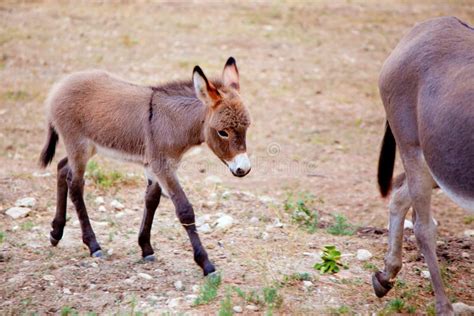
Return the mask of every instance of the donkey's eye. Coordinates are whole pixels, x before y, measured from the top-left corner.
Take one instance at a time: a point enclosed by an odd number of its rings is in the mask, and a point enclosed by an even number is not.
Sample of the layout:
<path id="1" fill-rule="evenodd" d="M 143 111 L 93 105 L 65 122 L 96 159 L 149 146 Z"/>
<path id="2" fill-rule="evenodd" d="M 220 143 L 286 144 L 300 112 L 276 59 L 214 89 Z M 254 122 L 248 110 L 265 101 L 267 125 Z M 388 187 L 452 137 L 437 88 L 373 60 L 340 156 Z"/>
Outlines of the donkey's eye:
<path id="1" fill-rule="evenodd" d="M 223 130 L 219 130 L 221 131 L 218 131 L 218 135 L 223 138 L 225 139 L 229 137 L 227 136 L 229 136 L 227 132 Z"/>

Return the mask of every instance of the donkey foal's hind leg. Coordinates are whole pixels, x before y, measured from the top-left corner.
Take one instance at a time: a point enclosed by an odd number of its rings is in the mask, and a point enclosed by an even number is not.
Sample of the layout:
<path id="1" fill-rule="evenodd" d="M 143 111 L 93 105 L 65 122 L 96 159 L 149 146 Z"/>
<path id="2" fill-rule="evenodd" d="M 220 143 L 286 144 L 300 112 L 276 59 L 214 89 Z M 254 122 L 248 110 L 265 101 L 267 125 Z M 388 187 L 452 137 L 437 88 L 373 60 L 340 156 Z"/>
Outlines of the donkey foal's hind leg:
<path id="1" fill-rule="evenodd" d="M 76 209 L 82 232 L 82 237 L 83 241 L 89 249 L 91 256 L 96 257 L 102 257 L 102 253 L 101 248 L 96 239 L 95 234 L 90 223 L 85 204 L 83 197 L 84 181 L 85 163 L 75 167 L 71 166 L 71 171 L 68 175 L 67 179 L 70 197 Z"/>
<path id="2" fill-rule="evenodd" d="M 376 272 L 372 277 L 372 281 L 375 293 L 379 297 L 384 297 L 393 286 L 393 280 L 401 269 L 402 265 L 402 250 L 404 223 L 404 220 L 411 205 L 411 200 L 406 179 L 404 174 L 401 174 L 395 182 L 402 182 L 400 186 L 396 187 L 393 191 L 389 206 L 390 212 L 389 239 L 389 250 L 385 257 L 385 267 L 383 272 L 381 271 Z"/>
<path id="3" fill-rule="evenodd" d="M 52 230 L 50 233 L 50 241 L 53 246 L 56 246 L 62 238 L 65 224 L 66 220 L 67 198 L 68 190 L 67 177 L 70 170 L 68 163 L 68 158 L 66 157 L 61 160 L 58 164 L 57 169 L 57 204 L 55 216 L 51 224 Z"/>
<path id="4" fill-rule="evenodd" d="M 150 234 L 153 222 L 154 215 L 160 201 L 162 191 L 160 186 L 157 182 L 153 182 L 148 179 L 148 184 L 145 196 L 145 208 L 139 234 L 138 242 L 142 250 L 142 256 L 145 261 L 155 261 L 154 252 L 150 242 Z"/>

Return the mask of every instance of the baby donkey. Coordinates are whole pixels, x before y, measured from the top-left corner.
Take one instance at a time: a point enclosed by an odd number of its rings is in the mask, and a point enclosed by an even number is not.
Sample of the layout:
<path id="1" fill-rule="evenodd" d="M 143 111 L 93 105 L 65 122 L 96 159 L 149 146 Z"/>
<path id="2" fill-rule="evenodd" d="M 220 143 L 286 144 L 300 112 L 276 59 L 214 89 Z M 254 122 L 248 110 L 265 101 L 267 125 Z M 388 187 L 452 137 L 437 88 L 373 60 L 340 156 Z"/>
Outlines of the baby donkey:
<path id="1" fill-rule="evenodd" d="M 63 140 L 68 155 L 58 163 L 57 186 L 57 206 L 50 236 L 51 245 L 56 246 L 62 237 L 66 219 L 67 192 L 77 211 L 81 227 L 83 240 L 93 257 L 102 257 L 102 252 L 90 223 L 83 197 L 84 175 L 88 160 L 97 152 L 123 160 L 144 165 L 148 184 L 145 197 L 145 208 L 138 239 L 144 260 L 154 260 L 154 252 L 150 242 L 150 233 L 155 212 L 159 204 L 162 192 L 170 197 L 175 207 L 177 216 L 187 232 L 193 248 L 195 261 L 206 275 L 215 271 L 215 267 L 210 261 L 196 230 L 194 211 L 178 181 L 176 171 L 183 154 L 192 147 L 205 142 L 214 153 L 230 170 L 236 177 L 243 177 L 250 172 L 251 166 L 246 151 L 246 133 L 250 123 L 249 112 L 242 102 L 239 92 L 239 74 L 234 58 L 230 57 L 225 64 L 221 80 L 208 80 L 199 66 L 194 67 L 192 80 L 173 82 L 153 87 L 135 85 L 121 80 L 103 71 L 87 71 L 71 74 L 54 86 L 46 102 L 48 123 L 47 140 L 40 157 L 40 163 L 43 168 L 52 162 L 59 137 Z"/>

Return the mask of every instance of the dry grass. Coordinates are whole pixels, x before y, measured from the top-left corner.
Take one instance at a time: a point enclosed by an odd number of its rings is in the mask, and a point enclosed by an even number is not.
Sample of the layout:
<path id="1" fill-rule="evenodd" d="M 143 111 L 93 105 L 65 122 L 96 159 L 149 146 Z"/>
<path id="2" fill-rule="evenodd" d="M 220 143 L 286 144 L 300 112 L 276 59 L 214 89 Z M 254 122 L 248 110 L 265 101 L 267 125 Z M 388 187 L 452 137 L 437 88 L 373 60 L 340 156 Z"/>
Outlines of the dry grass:
<path id="1" fill-rule="evenodd" d="M 385 227 L 388 218 L 385 202 L 379 198 L 375 184 L 375 170 L 384 117 L 376 86 L 378 72 L 383 61 L 402 35 L 416 22 L 439 15 L 455 15 L 473 24 L 474 10 L 469 1 L 435 2 L 322 1 L 309 3 L 287 1 L 263 3 L 131 4 L 63 4 L 52 3 L 0 4 L 0 211 L 1 250 L 9 259 L 1 264 L 0 313 L 20 314 L 24 312 L 59 313 L 65 306 L 81 312 L 92 311 L 100 313 L 163 312 L 216 313 L 228 287 L 237 286 L 247 292 L 276 286 L 284 302 L 273 313 L 298 314 L 392 312 L 400 306 L 399 297 L 404 303 L 404 313 L 411 306 L 424 313 L 433 299 L 427 280 L 421 278 L 417 269 L 425 269 L 412 242 L 406 248 L 400 285 L 386 298 L 378 299 L 373 295 L 367 266 L 351 259 L 358 248 L 368 248 L 374 255 L 371 263 L 381 268 L 386 247 L 385 236 L 333 236 L 321 228 L 312 235 L 294 223 L 282 205 L 288 193 L 309 192 L 315 197 L 321 222 L 331 222 L 333 213 L 345 215 L 353 225 Z M 169 310 L 166 299 L 192 294 L 191 285 L 203 283 L 201 273 L 193 261 L 186 235 L 176 220 L 171 202 L 165 199 L 159 207 L 152 235 L 158 262 L 141 265 L 136 237 L 140 222 L 144 185 L 138 180 L 143 171 L 138 167 L 100 158 L 95 159 L 107 172 L 118 171 L 132 179 L 106 188 L 89 183 L 86 187 L 86 198 L 95 231 L 104 249 L 114 249 L 108 260 L 96 261 L 90 258 L 82 244 L 74 210 L 70 207 L 64 239 L 56 249 L 49 246 L 47 236 L 55 205 L 54 167 L 48 169 L 53 175 L 41 178 L 32 176 L 44 136 L 43 102 L 50 86 L 64 74 L 87 68 L 102 68 L 135 82 L 149 84 L 190 77 L 193 65 L 199 64 L 207 74 L 219 74 L 226 59 L 230 55 L 236 56 L 242 79 L 242 92 L 253 116 L 248 142 L 254 164 L 251 174 L 243 179 L 234 179 L 207 150 L 186 158 L 186 168 L 179 173 L 184 187 L 198 214 L 228 213 L 239 221 L 226 233 L 216 232 L 201 237 L 223 276 L 218 300 L 194 308 L 183 300 L 177 308 Z M 461 236 L 463 230 L 474 227 L 466 214 L 440 194 L 435 194 L 433 204 L 442 240 Z M 471 259 L 445 264 L 450 276 L 449 296 L 474 305 L 472 276 L 473 263 Z M 327 244 L 337 245 L 350 268 L 332 276 L 320 276 L 311 268 L 318 259 L 314 256 Z M 28 218 L 14 221 L 2 213 L 18 199 L 27 196 L 37 197 L 38 204 Z M 119 214 L 98 212 L 94 200 L 97 195 L 121 200 L 128 209 Z M 295 272 L 308 272 L 314 277 L 314 288 L 305 292 L 300 282 L 282 282 Z M 210 174 L 221 176 L 223 185 L 205 185 L 203 179 Z M 183 280 L 185 293 L 175 292 L 173 284 L 177 280 Z M 276 218 L 285 224 L 283 228 L 266 229 Z M 153 281 L 136 278 L 140 271 L 152 275 Z M 261 203 L 260 195 L 270 195 L 275 203 Z M 256 225 L 248 222 L 254 215 L 261 219 Z M 220 198 L 225 191 L 231 191 L 229 198 Z M 233 303 L 243 303 L 233 294 Z M 58 158 L 65 153 L 60 144 Z M 262 304 L 259 313 L 268 308 Z"/>

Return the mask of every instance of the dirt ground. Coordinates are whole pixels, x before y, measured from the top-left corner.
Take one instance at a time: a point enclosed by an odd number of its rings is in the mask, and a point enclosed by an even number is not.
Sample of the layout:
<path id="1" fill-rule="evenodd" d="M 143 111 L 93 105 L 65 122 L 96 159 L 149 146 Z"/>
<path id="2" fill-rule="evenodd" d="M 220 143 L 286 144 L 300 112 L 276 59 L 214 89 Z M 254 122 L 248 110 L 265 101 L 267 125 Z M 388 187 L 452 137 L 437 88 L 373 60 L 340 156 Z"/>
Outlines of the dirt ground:
<path id="1" fill-rule="evenodd" d="M 369 278 L 374 267 L 382 268 L 386 249 L 387 201 L 380 198 L 376 185 L 376 165 L 385 116 L 377 88 L 377 78 L 381 65 L 403 34 L 416 22 L 442 15 L 454 15 L 474 25 L 474 7 L 470 1 L 387 1 L 241 2 L 213 2 L 152 4 L 144 3 L 67 4 L 33 2 L 26 4 L 0 3 L 0 283 L 0 314 L 67 314 L 91 312 L 101 314 L 217 314 L 226 298 L 246 314 L 280 314 L 409 313 L 432 314 L 434 298 L 429 280 L 420 275 L 426 268 L 410 230 L 405 231 L 404 264 L 396 287 L 384 299 L 375 298 Z M 193 301 L 205 279 L 193 259 L 187 236 L 174 215 L 173 203 L 163 198 L 155 218 L 152 235 L 157 262 L 141 263 L 137 237 L 142 214 L 145 183 L 141 167 L 95 156 L 96 169 L 91 168 L 85 187 L 86 201 L 93 226 L 107 258 L 91 259 L 82 241 L 75 210 L 69 205 L 65 236 L 56 249 L 50 246 L 48 236 L 55 207 L 55 164 L 65 153 L 61 142 L 52 166 L 42 171 L 36 163 L 45 138 L 44 100 L 51 85 L 68 72 L 99 67 L 136 83 L 154 84 L 191 77 L 193 66 L 199 64 L 208 75 L 219 75 L 228 56 L 235 56 L 241 75 L 241 91 L 254 119 L 247 139 L 253 170 L 245 179 L 234 178 L 207 148 L 192 150 L 185 158 L 179 176 L 198 217 L 206 215 L 210 225 L 224 213 L 234 218 L 233 226 L 225 231 L 214 229 L 200 237 L 223 278 L 215 300 L 195 307 Z M 450 299 L 474 305 L 474 239 L 464 236 L 464 231 L 474 228 L 473 217 L 448 200 L 442 192 L 433 194 L 433 209 L 439 225 L 438 252 Z M 312 234 L 295 222 L 287 198 L 307 195 L 305 204 L 319 213 L 319 228 Z M 321 275 L 313 268 L 324 245 L 337 245 L 348 268 L 334 275 Z M 246 292 L 276 289 L 280 304 L 246 301 L 236 294 L 235 286 Z M 352 236 L 334 236 L 325 229 L 334 222 L 334 214 L 344 215 L 360 231 Z M 20 198 L 33 197 L 38 201 L 26 218 L 12 219 L 4 213 Z M 355 260 L 355 252 L 363 247 L 374 255 L 367 263 Z M 313 285 L 291 278 L 292 273 L 309 273 Z M 115 198 L 126 207 L 117 212 L 109 204 Z M 100 211 L 96 198 L 104 197 L 106 211 Z M 108 182 L 93 176 L 95 172 L 114 179 Z M 177 289 L 174 282 L 181 281 L 185 289 Z"/>

